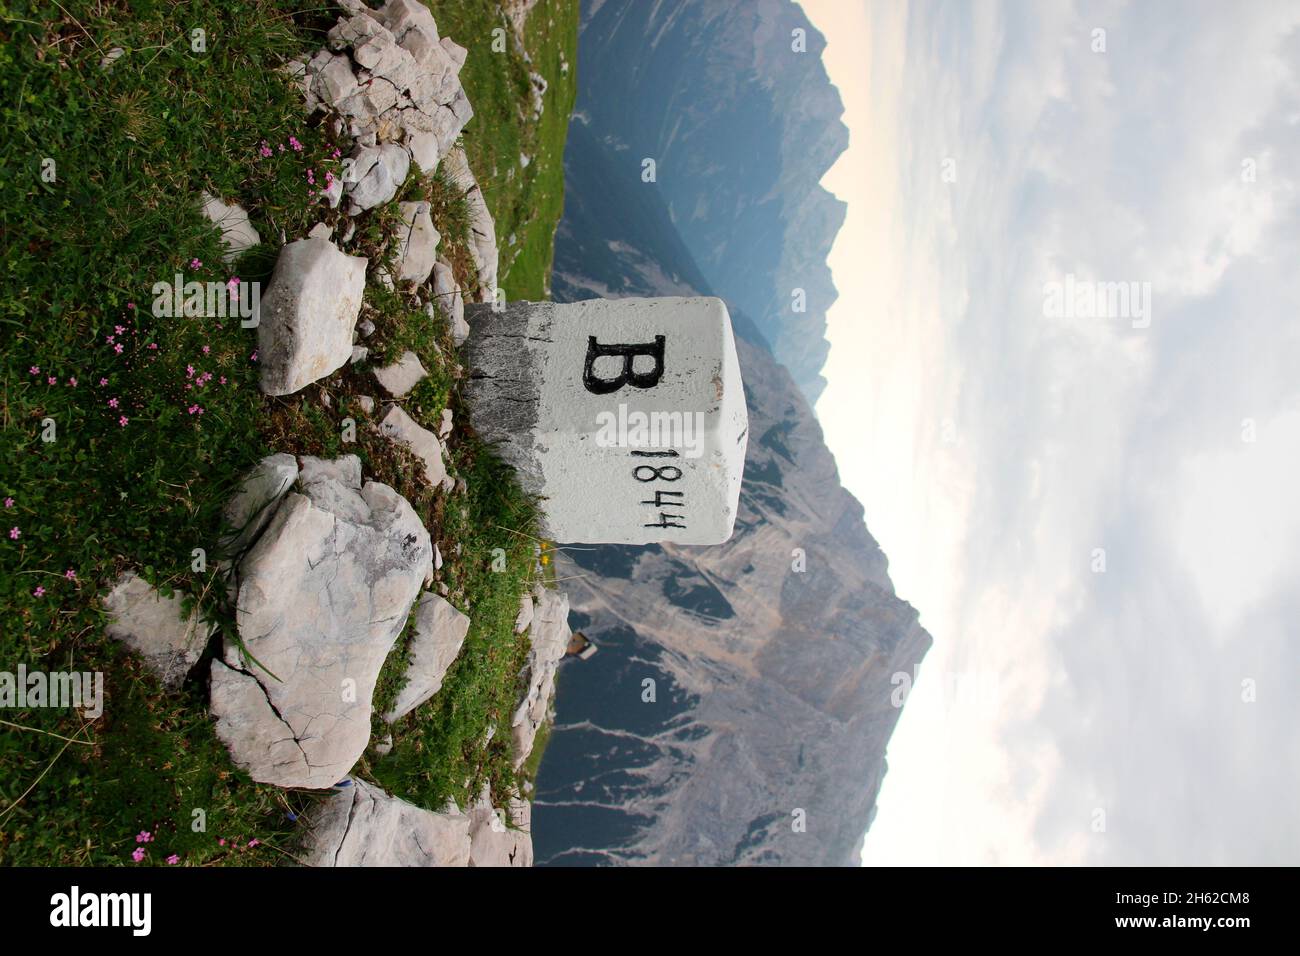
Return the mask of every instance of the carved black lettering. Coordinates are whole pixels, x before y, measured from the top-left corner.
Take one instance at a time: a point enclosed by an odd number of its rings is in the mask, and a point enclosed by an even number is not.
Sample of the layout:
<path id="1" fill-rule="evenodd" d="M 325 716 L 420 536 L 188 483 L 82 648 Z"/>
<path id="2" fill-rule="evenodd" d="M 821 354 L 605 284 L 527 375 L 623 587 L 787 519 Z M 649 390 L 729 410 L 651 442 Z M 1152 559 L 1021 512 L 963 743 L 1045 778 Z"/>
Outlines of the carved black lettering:
<path id="1" fill-rule="evenodd" d="M 643 389 L 651 388 L 657 385 L 664 371 L 664 356 L 666 337 L 658 334 L 652 343 L 634 344 L 600 344 L 594 336 L 589 336 L 583 374 L 584 388 L 595 394 L 606 394 L 614 392 L 626 385 Z M 614 378 L 608 379 L 597 376 L 594 370 L 595 360 L 602 357 L 621 357 L 623 361 L 622 371 Z M 654 359 L 654 368 L 648 372 L 634 372 L 634 361 L 637 355 L 645 355 Z"/>
<path id="2" fill-rule="evenodd" d="M 663 528 L 676 528 L 685 529 L 687 525 L 668 521 L 672 518 L 684 520 L 685 516 L 662 513 L 659 514 L 659 522 L 645 524 L 644 527 Z"/>
<path id="3" fill-rule="evenodd" d="M 638 465 L 633 470 L 632 475 L 638 482 L 649 482 L 657 479 L 668 482 L 679 480 L 683 474 L 681 469 L 673 465 L 666 465 L 658 467 L 647 465 Z M 665 473 L 670 471 L 674 473 L 670 476 Z M 644 478 L 642 472 L 648 473 Z"/>
<path id="4" fill-rule="evenodd" d="M 655 505 L 657 507 L 662 507 L 666 505 L 679 506 L 684 506 L 684 492 L 673 491 L 669 490 L 656 490 L 654 500 L 643 500 L 639 503 Z M 669 496 L 673 496 L 682 500 L 670 502 L 665 500 Z"/>

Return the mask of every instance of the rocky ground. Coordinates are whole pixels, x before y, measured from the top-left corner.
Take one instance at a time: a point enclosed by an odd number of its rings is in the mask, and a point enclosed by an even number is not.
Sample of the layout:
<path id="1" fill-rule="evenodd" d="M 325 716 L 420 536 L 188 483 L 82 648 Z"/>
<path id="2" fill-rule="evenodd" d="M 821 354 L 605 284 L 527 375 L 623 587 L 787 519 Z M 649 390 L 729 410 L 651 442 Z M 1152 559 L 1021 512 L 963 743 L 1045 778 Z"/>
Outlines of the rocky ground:
<path id="1" fill-rule="evenodd" d="M 463 305 L 501 295 L 496 223 L 466 155 L 474 109 L 461 77 L 468 51 L 440 30 L 430 7 L 416 0 L 389 0 L 377 10 L 346 0 L 316 42 L 268 71 L 305 121 L 303 134 L 262 138 L 256 151 L 269 165 L 300 154 L 307 195 L 291 216 L 266 203 L 267 189 L 206 187 L 190 200 L 211 229 L 231 302 L 264 262 L 260 310 L 238 412 L 205 392 L 230 380 L 206 343 L 184 367 L 185 425 L 216 414 L 233 430 L 240 415 L 254 418 L 261 447 L 229 482 L 184 485 L 219 533 L 193 552 L 192 575 L 163 576 L 128 546 L 102 587 L 103 630 L 109 641 L 76 665 L 113 667 L 104 719 L 13 727 L 78 744 L 71 777 L 61 771 L 51 781 L 82 789 L 95 815 L 140 821 L 135 839 L 119 825 L 86 840 L 81 862 L 249 863 L 256 849 L 273 843 L 277 861 L 322 865 L 531 865 L 529 759 L 538 730 L 547 721 L 558 661 L 569 640 L 566 599 L 547 588 L 547 546 L 532 535 L 534 511 L 508 473 L 462 424 L 458 349 L 469 332 Z M 0 855 L 23 857 L 38 845 L 71 862 L 82 835 L 38 836 L 45 802 L 5 785 L 0 799 Z M 204 760 L 208 791 L 172 777 L 183 760 Z M 44 664 L 77 659 L 77 642 L 54 640 Z M 105 75 L 126 68 L 133 58 L 115 46 L 98 63 Z M 118 767 L 133 745 L 118 735 L 129 726 L 134 745 L 147 740 L 125 782 Z M 122 700 L 150 695 L 143 720 L 120 716 Z M 123 324 L 112 337 L 156 360 Z M 147 411 L 124 396 L 121 429 Z M 25 641 L 42 628 L 38 612 L 23 612 Z M 4 490 L 23 488 L 8 468 Z"/>

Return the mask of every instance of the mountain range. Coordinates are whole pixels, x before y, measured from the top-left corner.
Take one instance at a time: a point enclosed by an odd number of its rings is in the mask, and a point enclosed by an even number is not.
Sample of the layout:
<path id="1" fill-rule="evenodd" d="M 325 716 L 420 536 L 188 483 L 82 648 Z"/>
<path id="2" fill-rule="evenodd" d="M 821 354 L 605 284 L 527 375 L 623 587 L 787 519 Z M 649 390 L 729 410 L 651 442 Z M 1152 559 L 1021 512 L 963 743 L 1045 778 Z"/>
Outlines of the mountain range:
<path id="1" fill-rule="evenodd" d="M 558 576 L 571 597 L 571 623 L 601 648 L 591 659 L 563 662 L 556 703 L 556 720 L 537 781 L 532 830 L 538 864 L 856 865 L 886 767 L 884 750 L 899 716 L 894 674 L 913 675 L 931 642 L 912 607 L 894 594 L 886 558 L 866 528 L 862 506 L 842 486 L 806 391 L 774 354 L 769 335 L 695 258 L 660 183 L 647 183 L 590 109 L 575 113 L 566 148 L 566 205 L 557 237 L 552 289 L 559 302 L 599 297 L 718 294 L 730 303 L 751 428 L 734 536 L 722 546 L 572 546 L 558 563 Z M 583 31 L 580 82 L 587 103 L 605 80 L 593 71 Z M 728 7 L 728 3 L 663 2 L 652 5 L 669 26 L 686 23 L 672 9 Z M 594 4 L 586 19 L 613 14 L 612 3 Z M 753 208 L 743 191 L 737 176 L 737 204 Z"/>
<path id="2" fill-rule="evenodd" d="M 655 180 L 672 221 L 686 247 L 719 294 L 749 315 L 809 401 L 814 405 L 826 382 L 820 373 L 827 357 L 826 312 L 837 296 L 826 257 L 845 216 L 846 206 L 818 183 L 849 142 L 841 100 L 821 61 L 825 40 L 792 0 L 593 0 L 582 5 L 578 112 L 621 168 L 641 173 L 645 159 L 653 159 Z"/>

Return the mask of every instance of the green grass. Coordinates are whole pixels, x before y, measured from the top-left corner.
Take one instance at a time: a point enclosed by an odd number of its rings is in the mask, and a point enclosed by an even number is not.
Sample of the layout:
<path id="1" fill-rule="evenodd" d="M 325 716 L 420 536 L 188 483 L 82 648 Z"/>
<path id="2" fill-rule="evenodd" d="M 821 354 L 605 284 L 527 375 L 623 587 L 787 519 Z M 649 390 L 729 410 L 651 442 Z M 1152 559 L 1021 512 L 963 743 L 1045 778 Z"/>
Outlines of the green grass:
<path id="1" fill-rule="evenodd" d="M 442 574 L 454 603 L 470 605 L 474 622 L 466 647 L 435 703 L 405 721 L 389 759 L 359 768 L 429 807 L 488 781 L 498 793 L 513 785 L 507 723 L 526 642 L 512 635 L 513 607 L 532 574 L 532 542 L 504 528 L 528 531 L 533 510 L 492 458 L 458 428 L 450 469 L 467 480 L 467 494 L 441 495 L 426 485 L 410 455 L 377 437 L 354 395 L 376 393 L 365 366 L 352 366 L 288 399 L 264 399 L 256 388 L 255 334 L 232 321 L 152 317 L 152 285 L 182 272 L 187 280 L 266 280 L 280 242 L 328 215 L 307 196 L 304 171 L 332 169 L 332 142 L 302 116 L 299 93 L 269 66 L 319 48 L 333 19 L 323 4 L 274 0 L 185 4 L 185 24 L 207 30 L 207 53 L 192 53 L 168 3 L 113 4 L 0 0 L 0 457 L 0 524 L 0 669 L 103 671 L 106 709 L 93 722 L 68 709 L 0 710 L 0 864 L 130 864 L 139 830 L 152 831 L 145 863 L 160 864 L 173 852 L 187 865 L 284 863 L 290 861 L 296 816 L 314 797 L 255 784 L 233 766 L 211 727 L 202 679 L 169 696 L 134 658 L 104 636 L 99 596 L 124 567 L 135 567 L 155 586 L 196 596 L 205 616 L 231 627 L 217 565 L 221 507 L 248 468 L 269 451 L 361 455 L 367 475 L 391 484 L 412 502 L 449 557 Z M 403 295 L 368 287 L 365 313 L 378 328 L 367 344 L 378 359 L 415 350 L 432 374 L 403 406 L 429 428 L 448 404 L 460 413 L 454 352 L 443 323 L 432 323 Z M 510 294 L 536 288 L 560 209 L 562 131 L 539 175 L 502 189 L 481 173 L 502 233 L 513 222 L 522 241 L 507 275 Z M 223 267 L 218 235 L 197 209 L 204 188 L 248 207 L 265 244 Z M 429 198 L 460 283 L 471 281 L 462 210 L 436 178 L 404 188 Z M 498 128 L 484 109 L 464 134 L 473 167 L 544 134 L 524 123 Z M 351 252 L 378 249 L 392 225 L 392 211 L 361 218 Z M 474 49 L 443 8 L 483 12 L 487 3 L 435 4 L 441 32 Z M 473 54 L 472 98 L 489 84 L 488 67 Z M 544 190 L 548 220 L 518 212 Z M 108 73 L 99 69 L 101 55 L 115 45 L 128 51 Z M 506 549 L 508 572 L 491 571 L 492 548 Z M 343 441 L 343 419 L 356 420 L 356 443 Z M 55 182 L 40 178 L 45 158 L 55 161 Z M 489 722 L 500 728 L 490 747 L 480 743 Z M 194 570 L 194 548 L 206 550 L 206 569 Z M 304 149 L 277 149 L 293 135 Z"/>
<path id="2" fill-rule="evenodd" d="M 441 33 L 451 36 L 469 51 L 460 77 L 476 114 L 465 130 L 465 150 L 497 224 L 500 284 L 509 299 L 548 299 L 555 225 L 563 213 L 563 152 L 569 118 L 576 98 L 578 0 L 539 0 L 526 23 L 524 42 L 533 63 L 527 64 L 511 39 L 513 31 L 496 3 L 485 0 L 444 0 L 432 6 Z M 533 117 L 529 72 L 540 73 L 548 83 L 540 122 Z M 505 52 L 493 51 L 494 28 L 506 30 Z M 532 158 L 527 168 L 520 166 L 521 153 Z M 561 62 L 568 62 L 567 74 L 561 73 Z"/>

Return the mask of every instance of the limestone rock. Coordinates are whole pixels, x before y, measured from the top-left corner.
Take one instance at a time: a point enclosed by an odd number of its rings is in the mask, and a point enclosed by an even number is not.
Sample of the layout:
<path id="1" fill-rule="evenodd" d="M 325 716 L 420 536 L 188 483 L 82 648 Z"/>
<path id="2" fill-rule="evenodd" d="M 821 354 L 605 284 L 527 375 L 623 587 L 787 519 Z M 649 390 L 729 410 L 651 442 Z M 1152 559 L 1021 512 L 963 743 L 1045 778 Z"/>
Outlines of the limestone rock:
<path id="1" fill-rule="evenodd" d="M 305 65 L 305 98 L 308 109 L 328 108 L 342 120 L 340 128 L 361 148 L 379 148 L 405 143 L 425 174 L 433 173 L 441 156 L 450 149 L 473 113 L 458 76 L 466 56 L 465 49 L 438 34 L 436 24 L 427 6 L 417 0 L 391 0 L 375 11 L 354 0 L 341 4 L 350 15 L 339 19 L 326 35 L 330 50 L 324 50 Z M 392 199 L 388 189 L 399 187 L 408 167 L 391 166 L 382 172 L 368 166 L 351 178 L 348 191 L 358 193 L 349 209 L 354 214 Z"/>
<path id="2" fill-rule="evenodd" d="M 297 460 L 292 455 L 280 453 L 265 457 L 245 476 L 238 491 L 228 502 L 223 515 L 234 530 L 230 535 L 222 540 L 223 551 L 233 557 L 240 555 L 253 543 L 270 521 L 281 500 L 298 478 Z"/>
<path id="3" fill-rule="evenodd" d="M 121 641 L 138 654 L 170 692 L 179 689 L 189 671 L 198 661 L 211 634 L 212 626 L 201 621 L 197 610 L 183 618 L 184 594 L 177 592 L 170 598 L 164 598 L 133 571 L 126 571 L 103 601 L 110 618 L 106 631 L 109 636 Z"/>
<path id="4" fill-rule="evenodd" d="M 202 211 L 207 218 L 221 229 L 223 243 L 227 249 L 222 258 L 227 262 L 231 262 L 248 249 L 260 243 L 260 236 L 250 223 L 247 212 L 237 204 L 227 204 L 217 197 L 205 191 L 202 195 Z"/>
<path id="5" fill-rule="evenodd" d="M 308 238 L 289 243 L 282 248 L 267 291 L 262 300 L 258 336 L 262 391 L 270 395 L 288 395 L 334 372 L 350 359 L 354 327 L 362 303 L 367 259 L 345 255 L 332 242 L 319 238 Z"/>
<path id="6" fill-rule="evenodd" d="M 433 813 L 390 795 L 366 781 L 353 778 L 350 786 L 341 788 L 305 817 L 309 829 L 304 848 L 304 864 L 315 867 L 428 866 L 460 867 L 469 864 L 471 845 L 468 816 L 451 806 L 442 813 Z"/>
<path id="7" fill-rule="evenodd" d="M 410 646 L 410 661 L 406 674 L 406 683 L 402 688 L 392 708 L 384 717 L 388 723 L 395 722 L 430 699 L 440 690 L 445 675 L 461 649 L 470 625 L 470 619 L 436 594 L 425 592 L 416 607 L 415 633 Z"/>
<path id="8" fill-rule="evenodd" d="M 439 158 L 439 150 L 437 137 L 431 132 L 417 132 L 409 136 L 406 144 L 412 158 L 426 176 L 430 176 L 437 170 Z"/>
<path id="9" fill-rule="evenodd" d="M 571 635 L 568 623 L 569 605 L 567 595 L 539 587 L 534 594 L 535 609 L 530 631 L 530 649 L 526 668 L 528 683 L 526 690 L 512 718 L 512 736 L 515 748 L 515 768 L 520 768 L 530 755 L 537 731 L 546 719 L 559 662 L 566 651 Z"/>
<path id="10" fill-rule="evenodd" d="M 437 249 L 441 238 L 433 224 L 427 202 L 402 202 L 399 207 L 406 227 L 401 235 L 397 257 L 399 279 L 420 285 L 426 281 L 434 267 Z"/>
<path id="11" fill-rule="evenodd" d="M 449 408 L 444 408 L 441 413 L 440 418 L 440 423 L 438 429 L 438 436 L 440 440 L 444 440 L 450 435 L 453 428 L 453 411 Z"/>
<path id="12" fill-rule="evenodd" d="M 384 143 L 379 147 L 380 153 L 380 162 L 385 165 L 395 185 L 400 187 L 408 176 L 411 158 L 410 154 L 403 146 L 393 143 Z"/>
<path id="13" fill-rule="evenodd" d="M 322 100 L 329 103 L 338 103 L 353 95 L 358 86 L 349 58 L 345 55 L 337 55 L 330 58 L 328 62 L 315 73 L 311 80 L 313 92 Z"/>
<path id="14" fill-rule="evenodd" d="M 493 297 L 497 283 L 498 255 L 495 231 L 495 225 L 485 199 L 469 167 L 467 158 L 461 148 L 448 143 L 444 149 L 443 167 L 451 180 L 463 194 L 468 205 L 471 230 L 471 250 L 480 279 L 479 297 L 486 301 Z"/>
<path id="15" fill-rule="evenodd" d="M 471 331 L 470 327 L 465 318 L 464 300 L 460 291 L 455 291 L 451 301 L 452 305 L 450 318 L 451 324 L 451 332 L 454 344 L 458 349 L 467 341 Z"/>
<path id="16" fill-rule="evenodd" d="M 526 594 L 520 596 L 519 608 L 514 627 L 515 634 L 522 634 L 526 632 L 531 624 L 534 616 L 534 605 L 530 595 Z"/>
<path id="17" fill-rule="evenodd" d="M 405 351 L 397 362 L 391 365 L 375 369 L 373 374 L 381 386 L 394 398 L 401 398 L 408 394 L 414 386 L 428 375 L 418 358 L 412 351 Z"/>
<path id="18" fill-rule="evenodd" d="M 395 196 L 398 184 L 394 181 L 389 163 L 381 162 L 381 153 L 378 147 L 361 148 L 353 157 L 353 163 L 344 173 L 342 179 L 345 193 L 351 198 L 353 215 L 388 202 Z"/>
<path id="19" fill-rule="evenodd" d="M 347 455 L 332 462 L 306 457 L 301 460 L 300 491 L 287 494 L 264 532 L 240 563 L 236 619 L 240 637 L 251 659 L 245 660 L 236 642 L 227 641 L 223 661 L 213 662 L 210 691 L 217 732 L 236 762 L 257 781 L 288 787 L 326 788 L 347 775 L 369 741 L 373 691 L 380 668 L 403 627 L 431 564 L 433 545 L 410 504 L 386 484 L 361 480 L 360 459 Z"/>
<path id="20" fill-rule="evenodd" d="M 443 48 L 455 65 L 457 70 L 464 66 L 467 56 L 467 50 L 447 37 L 443 37 L 440 42 Z"/>
<path id="21" fill-rule="evenodd" d="M 533 853 L 530 832 L 510 826 L 514 821 L 511 814 L 504 810 L 493 808 L 486 792 L 469 812 L 469 833 L 471 842 L 469 865 L 475 867 L 530 867 L 533 863 Z"/>
<path id="22" fill-rule="evenodd" d="M 379 428 L 381 433 L 392 440 L 405 444 L 424 464 L 426 478 L 431 485 L 441 487 L 445 490 L 453 484 L 446 471 L 441 444 L 433 433 L 423 428 L 406 414 L 399 406 L 393 406 L 381 422 Z"/>
<path id="23" fill-rule="evenodd" d="M 432 275 L 432 291 L 439 305 L 446 311 L 446 303 L 456 291 L 456 286 L 452 267 L 443 260 L 438 260 L 434 263 Z"/>

